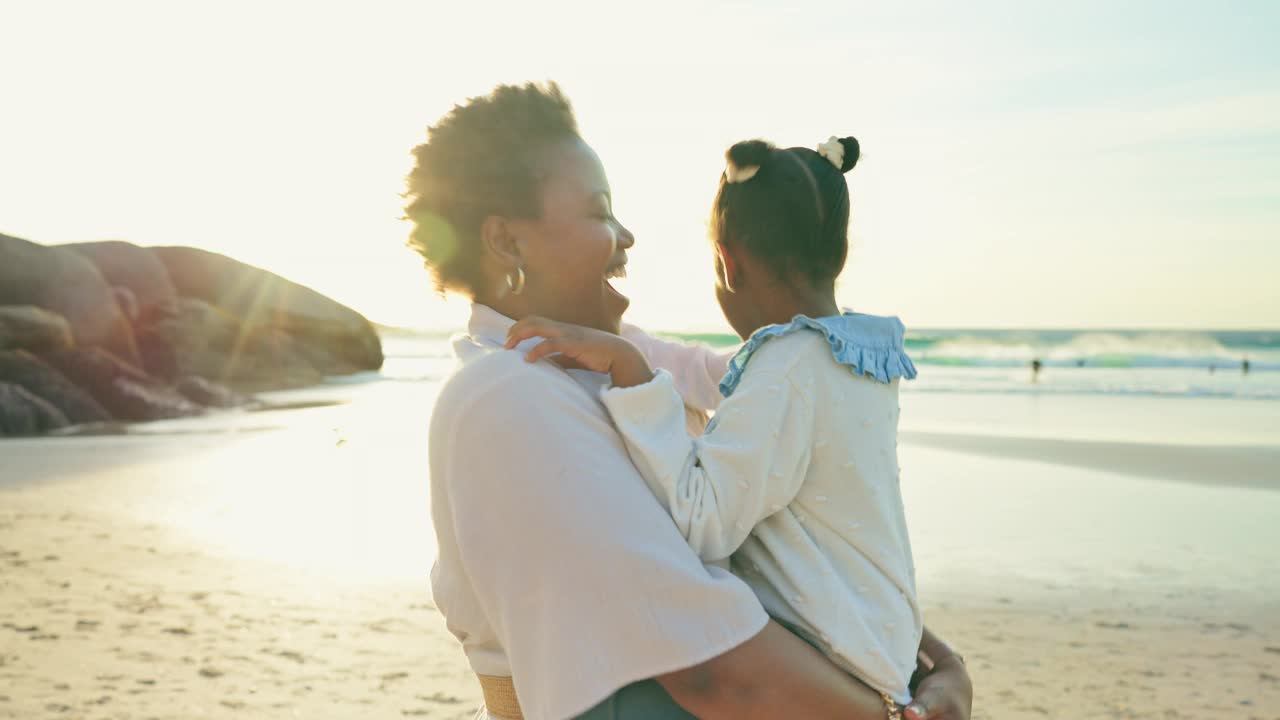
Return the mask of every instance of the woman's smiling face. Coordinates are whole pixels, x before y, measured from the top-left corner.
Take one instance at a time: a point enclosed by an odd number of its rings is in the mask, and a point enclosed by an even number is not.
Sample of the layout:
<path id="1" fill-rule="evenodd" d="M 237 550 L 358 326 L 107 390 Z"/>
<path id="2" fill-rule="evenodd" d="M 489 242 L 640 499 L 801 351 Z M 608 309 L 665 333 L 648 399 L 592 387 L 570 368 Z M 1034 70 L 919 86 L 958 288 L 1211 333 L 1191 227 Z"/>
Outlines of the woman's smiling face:
<path id="1" fill-rule="evenodd" d="M 584 141 L 575 138 L 554 144 L 546 149 L 542 164 L 545 173 L 541 185 L 541 218 L 509 220 L 519 249 L 526 280 L 521 297 L 533 314 L 616 333 L 629 300 L 609 284 L 611 278 L 625 275 L 626 251 L 634 245 L 634 237 L 613 215 L 610 187 L 603 167 L 597 155 Z"/>

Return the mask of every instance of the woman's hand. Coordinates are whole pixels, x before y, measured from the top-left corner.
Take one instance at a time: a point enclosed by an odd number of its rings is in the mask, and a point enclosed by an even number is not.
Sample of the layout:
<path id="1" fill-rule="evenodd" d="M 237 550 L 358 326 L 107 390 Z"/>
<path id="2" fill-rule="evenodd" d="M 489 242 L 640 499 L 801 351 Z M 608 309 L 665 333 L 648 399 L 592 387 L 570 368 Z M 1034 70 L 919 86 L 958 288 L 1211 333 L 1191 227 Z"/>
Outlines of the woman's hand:
<path id="1" fill-rule="evenodd" d="M 969 720 L 972 710 L 973 688 L 964 663 L 958 655 L 952 654 L 935 664 L 929 672 L 921 679 L 912 701 L 904 713 L 905 720 Z"/>
<path id="2" fill-rule="evenodd" d="M 526 354 L 526 361 L 533 362 L 550 355 L 558 355 L 561 359 L 568 360 L 572 366 L 610 375 L 614 387 L 629 387 L 650 382 L 655 376 L 643 354 L 631 343 L 620 336 L 594 329 L 555 321 L 536 316 L 529 316 L 519 321 L 509 330 L 505 347 L 512 350 L 522 341 L 539 336 L 544 340 Z"/>

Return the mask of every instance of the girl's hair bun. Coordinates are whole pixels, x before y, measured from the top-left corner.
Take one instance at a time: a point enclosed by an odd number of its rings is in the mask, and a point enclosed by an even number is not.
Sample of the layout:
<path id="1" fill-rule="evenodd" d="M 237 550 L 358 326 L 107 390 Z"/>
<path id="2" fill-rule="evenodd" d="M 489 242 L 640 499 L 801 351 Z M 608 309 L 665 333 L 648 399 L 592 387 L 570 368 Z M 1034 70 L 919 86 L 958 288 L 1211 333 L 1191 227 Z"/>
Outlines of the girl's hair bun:
<path id="1" fill-rule="evenodd" d="M 844 149 L 843 163 L 840 169 L 842 173 L 846 173 L 853 169 L 859 160 L 860 154 L 860 145 L 858 140 L 854 137 L 844 137 L 839 140 Z"/>
<path id="2" fill-rule="evenodd" d="M 757 139 L 739 142 L 730 147 L 726 153 L 726 159 L 733 165 L 739 167 L 759 167 L 766 162 L 775 149 L 774 145 L 766 141 Z"/>

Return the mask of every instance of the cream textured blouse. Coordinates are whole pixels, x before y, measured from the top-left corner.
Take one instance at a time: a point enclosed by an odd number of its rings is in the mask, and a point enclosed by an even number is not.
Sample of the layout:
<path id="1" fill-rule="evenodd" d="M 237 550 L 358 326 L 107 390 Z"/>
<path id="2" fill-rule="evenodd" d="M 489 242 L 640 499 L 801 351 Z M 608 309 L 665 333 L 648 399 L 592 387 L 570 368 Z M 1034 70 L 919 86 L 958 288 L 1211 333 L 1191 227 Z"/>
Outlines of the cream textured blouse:
<path id="1" fill-rule="evenodd" d="M 899 377 L 913 377 L 916 371 L 903 351 L 903 329 L 897 319 L 851 314 L 818 320 L 800 317 L 788 325 L 772 326 L 754 335 L 734 359 L 723 386 L 726 396 L 706 433 L 696 439 L 685 431 L 683 404 L 671 374 L 661 370 L 652 382 L 633 388 L 610 388 L 601 395 L 639 470 L 694 549 L 707 563 L 732 559 L 732 569 L 746 579 L 771 615 L 822 649 L 835 663 L 905 705 L 923 628 L 902 498 L 896 452 Z"/>
<path id="2" fill-rule="evenodd" d="M 595 373 L 562 369 L 549 361 L 527 364 L 523 352 L 501 349 L 512 321 L 483 305 L 474 305 L 467 333 L 454 340 L 459 367 L 444 384 L 432 414 L 429 440 L 432 516 L 440 550 L 431 575 L 434 600 L 477 674 L 512 676 L 525 716 L 531 720 L 561 720 L 586 711 L 626 684 L 707 661 L 750 639 L 765 627 L 768 617 L 748 585 L 725 570 L 701 562 L 638 473 L 598 396 L 608 378 Z M 625 334 L 645 350 L 653 364 L 666 369 L 671 386 L 704 409 L 717 400 L 716 387 L 727 361 L 710 350 L 660 342 L 629 328 Z"/>

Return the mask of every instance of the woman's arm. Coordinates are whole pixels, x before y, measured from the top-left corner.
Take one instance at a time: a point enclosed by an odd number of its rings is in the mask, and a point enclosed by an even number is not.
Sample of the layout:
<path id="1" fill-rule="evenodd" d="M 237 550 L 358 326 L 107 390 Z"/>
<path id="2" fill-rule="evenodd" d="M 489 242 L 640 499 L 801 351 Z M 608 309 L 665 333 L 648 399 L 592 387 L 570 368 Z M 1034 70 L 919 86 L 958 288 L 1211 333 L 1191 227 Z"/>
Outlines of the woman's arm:
<path id="1" fill-rule="evenodd" d="M 703 720 L 726 718 L 760 719 L 785 717 L 883 720 L 888 711 L 879 694 L 839 670 L 811 646 L 772 621 L 761 633 L 737 648 L 698 666 L 657 678 L 678 703 Z M 904 713 L 909 720 L 969 720 L 972 709 L 972 685 L 961 657 L 926 628 L 920 650 L 930 664 L 914 698 Z"/>
<path id="2" fill-rule="evenodd" d="M 888 711 L 879 694 L 839 670 L 811 646 L 771 621 L 761 633 L 742 645 L 703 664 L 656 678 L 680 705 L 704 720 L 739 718 L 746 720 L 786 717 L 883 720 Z M 969 720 L 972 708 L 972 685 L 962 658 L 926 627 L 920 648 L 928 667 L 913 700 L 904 713 L 909 720 Z"/>
<path id="3" fill-rule="evenodd" d="M 678 703 L 703 720 L 774 720 L 778 718 L 801 718 L 817 720 L 883 720 L 887 715 L 887 708 L 880 695 L 837 668 L 817 650 L 771 620 L 764 630 L 747 642 L 707 662 L 656 678 Z"/>

